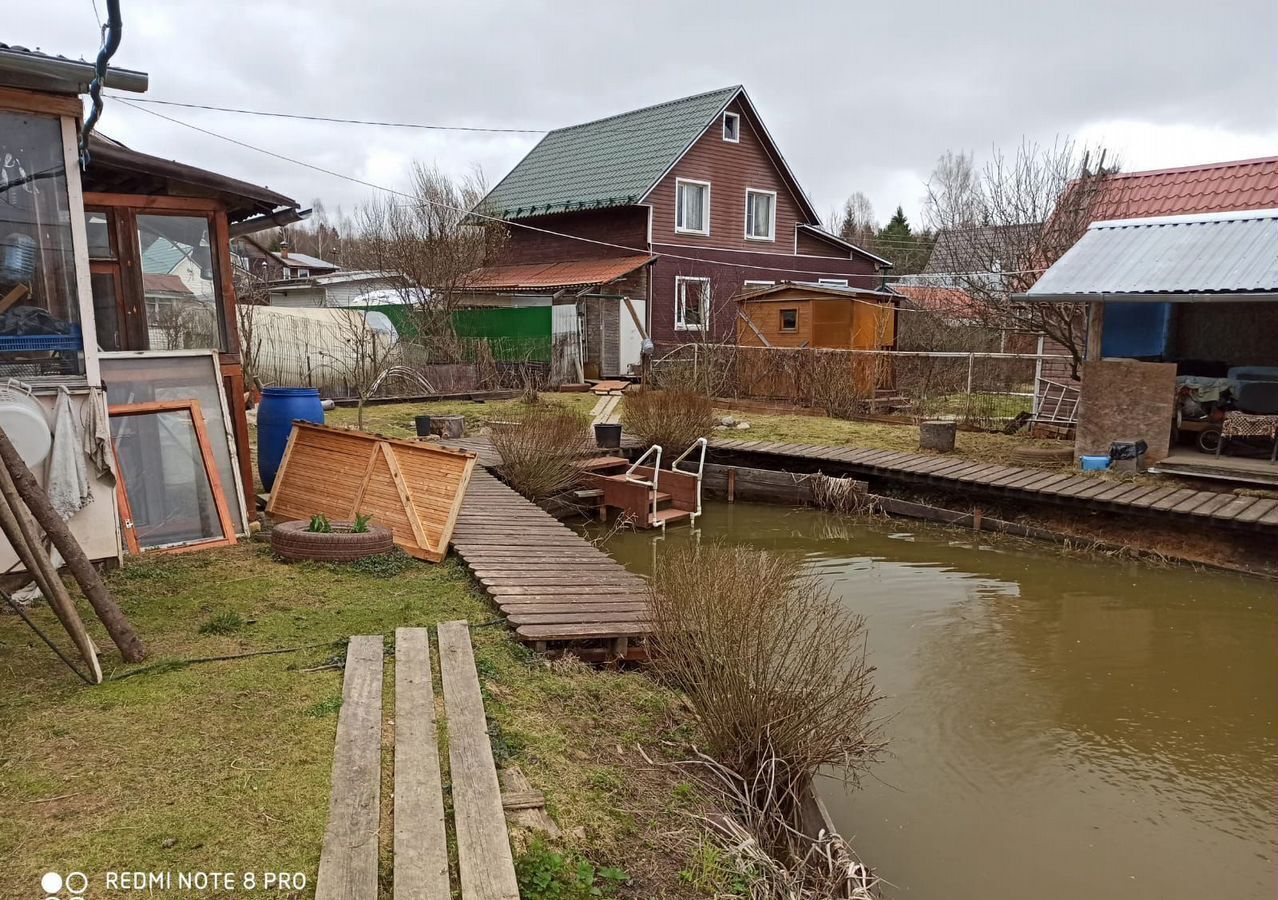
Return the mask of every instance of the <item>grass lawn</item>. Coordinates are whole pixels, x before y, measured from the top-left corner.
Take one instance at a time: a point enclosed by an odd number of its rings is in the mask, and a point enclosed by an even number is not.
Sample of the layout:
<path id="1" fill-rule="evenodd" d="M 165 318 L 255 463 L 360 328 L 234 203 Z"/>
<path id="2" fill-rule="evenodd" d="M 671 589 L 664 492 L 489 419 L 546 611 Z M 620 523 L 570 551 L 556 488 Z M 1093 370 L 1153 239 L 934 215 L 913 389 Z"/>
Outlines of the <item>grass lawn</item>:
<path id="1" fill-rule="evenodd" d="M 783 442 L 906 451 L 918 451 L 918 428 L 910 425 L 845 420 L 827 417 L 764 414 L 747 411 L 721 411 L 751 424 L 749 432 L 714 431 L 711 436 Z M 525 406 L 517 400 L 496 400 L 482 402 L 468 401 L 392 404 L 365 407 L 365 430 L 396 437 L 412 437 L 415 433 L 414 416 L 423 414 L 464 415 L 468 431 L 474 431 L 493 421 L 508 417 Z M 1012 450 L 1024 446 L 1061 447 L 1062 442 L 995 433 L 959 431 L 955 449 L 959 455 L 998 464 L 1012 464 Z M 546 401 L 571 405 L 589 413 L 599 398 L 591 394 L 542 394 Z M 328 424 L 353 427 L 356 420 L 356 409 L 340 408 L 326 414 Z"/>
<path id="2" fill-rule="evenodd" d="M 137 667 L 122 664 L 96 621 L 89 624 L 104 656 L 107 683 L 90 688 L 77 681 L 15 615 L 0 615 L 0 859 L 0 897 L 31 897 L 44 871 L 84 871 L 100 887 L 105 870 L 301 871 L 312 893 L 327 811 L 334 736 L 340 706 L 342 641 L 352 634 L 383 633 L 390 660 L 394 628 L 461 618 L 470 620 L 499 765 L 516 763 L 547 797 L 549 810 L 565 832 L 565 848 L 628 871 L 636 882 L 623 893 L 633 897 L 684 896 L 689 889 L 678 879 L 688 851 L 672 845 L 689 792 L 668 770 L 639 765 L 634 745 L 683 747 L 694 736 L 679 698 L 645 676 L 592 670 L 580 665 L 549 665 L 516 643 L 458 564 L 433 566 L 404 558 L 380 569 L 277 563 L 261 541 L 226 549 L 132 560 L 110 578 L 110 587 L 150 647 L 152 657 Z M 384 739 L 382 887 L 390 886 L 391 725 Z M 300 652 L 181 666 L 177 660 L 301 646 Z M 393 662 L 387 666 L 384 703 L 389 723 L 393 697 Z M 50 633 L 62 635 L 46 606 L 33 614 Z"/>

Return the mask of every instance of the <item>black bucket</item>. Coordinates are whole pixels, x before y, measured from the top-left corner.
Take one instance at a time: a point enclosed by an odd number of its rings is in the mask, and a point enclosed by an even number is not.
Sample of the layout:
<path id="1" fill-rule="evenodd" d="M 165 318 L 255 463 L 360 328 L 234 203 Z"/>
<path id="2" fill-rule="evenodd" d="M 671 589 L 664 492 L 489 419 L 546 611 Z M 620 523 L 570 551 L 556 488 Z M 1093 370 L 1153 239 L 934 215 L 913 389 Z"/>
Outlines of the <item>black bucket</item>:
<path id="1" fill-rule="evenodd" d="M 427 437 L 431 435 L 431 416 L 427 415 L 420 415 L 415 417 L 415 421 L 416 433 L 418 437 Z"/>
<path id="2" fill-rule="evenodd" d="M 600 423 L 594 425 L 595 439 L 598 448 L 616 449 L 621 447 L 622 425 L 614 423 L 610 424 Z"/>

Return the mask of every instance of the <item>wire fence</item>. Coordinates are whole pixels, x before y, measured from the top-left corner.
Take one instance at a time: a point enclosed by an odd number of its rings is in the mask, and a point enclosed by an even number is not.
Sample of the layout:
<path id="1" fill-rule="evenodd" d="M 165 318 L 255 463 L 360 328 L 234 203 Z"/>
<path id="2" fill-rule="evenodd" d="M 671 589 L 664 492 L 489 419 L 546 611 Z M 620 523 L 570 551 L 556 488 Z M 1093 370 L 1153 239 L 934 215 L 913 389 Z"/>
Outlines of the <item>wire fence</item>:
<path id="1" fill-rule="evenodd" d="M 653 363 L 653 383 L 658 386 L 690 386 L 715 396 L 731 399 L 771 401 L 821 409 L 833 416 L 848 418 L 889 415 L 912 421 L 949 419 L 971 427 L 994 430 L 1027 420 L 1034 414 L 1036 386 L 1043 362 L 1063 359 L 1052 355 L 985 352 L 950 352 L 759 348 L 705 343 L 683 345 Z"/>

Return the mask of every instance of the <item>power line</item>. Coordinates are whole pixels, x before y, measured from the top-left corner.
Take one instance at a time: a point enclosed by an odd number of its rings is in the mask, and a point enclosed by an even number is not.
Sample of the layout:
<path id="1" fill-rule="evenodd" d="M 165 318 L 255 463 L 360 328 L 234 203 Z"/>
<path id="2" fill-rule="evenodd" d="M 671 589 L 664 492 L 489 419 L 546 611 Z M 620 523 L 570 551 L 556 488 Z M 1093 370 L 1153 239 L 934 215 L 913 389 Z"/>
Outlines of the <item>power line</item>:
<path id="1" fill-rule="evenodd" d="M 497 127 L 462 126 L 384 121 L 310 115 L 236 108 L 145 98 L 129 97 L 128 101 L 134 103 L 144 103 L 183 108 L 276 118 L 344 124 L 428 130 L 489 133 L 546 134 L 548 129 L 528 129 Z M 113 94 L 114 99 L 124 101 L 122 97 Z"/>
<path id="2" fill-rule="evenodd" d="M 651 255 L 712 266 L 766 272 L 827 276 L 842 274 L 825 271 L 794 269 L 776 266 L 740 263 L 667 253 L 653 254 L 650 249 L 640 248 L 569 234 L 477 212 L 429 198 L 412 195 L 403 191 L 370 182 L 354 176 L 281 154 L 155 111 L 134 105 L 133 101 L 117 97 L 116 102 L 184 127 L 279 160 L 372 189 L 410 200 L 415 207 L 424 203 L 467 216 L 533 232 L 623 251 L 637 255 Z M 1005 271 L 998 274 L 1004 275 L 1041 273 L 1047 269 L 1033 269 L 1016 272 Z M 986 273 L 950 273 L 973 275 L 987 274 Z"/>

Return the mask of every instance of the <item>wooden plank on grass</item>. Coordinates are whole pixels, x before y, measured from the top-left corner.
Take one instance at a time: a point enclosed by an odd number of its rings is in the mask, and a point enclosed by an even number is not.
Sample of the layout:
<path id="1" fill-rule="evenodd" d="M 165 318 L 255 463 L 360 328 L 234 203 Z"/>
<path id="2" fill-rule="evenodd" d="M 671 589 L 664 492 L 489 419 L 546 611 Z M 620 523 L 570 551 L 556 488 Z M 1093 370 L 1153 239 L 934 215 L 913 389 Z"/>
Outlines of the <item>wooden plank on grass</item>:
<path id="1" fill-rule="evenodd" d="M 466 900 L 520 900 L 498 779 L 488 734 L 482 698 L 467 623 L 462 621 L 440 623 L 438 630 L 442 682 L 448 726 L 450 770 L 461 894 Z"/>
<path id="2" fill-rule="evenodd" d="M 382 642 L 381 635 L 352 637 L 347 648 L 342 704 L 339 716 L 335 748 L 329 816 L 322 848 L 315 895 L 318 900 L 376 900 L 378 893 L 378 836 L 381 768 Z"/>
<path id="3" fill-rule="evenodd" d="M 449 900 L 448 859 L 428 633 L 425 628 L 398 628 L 395 641 L 395 749 L 394 782 L 394 896 L 397 900 Z"/>

